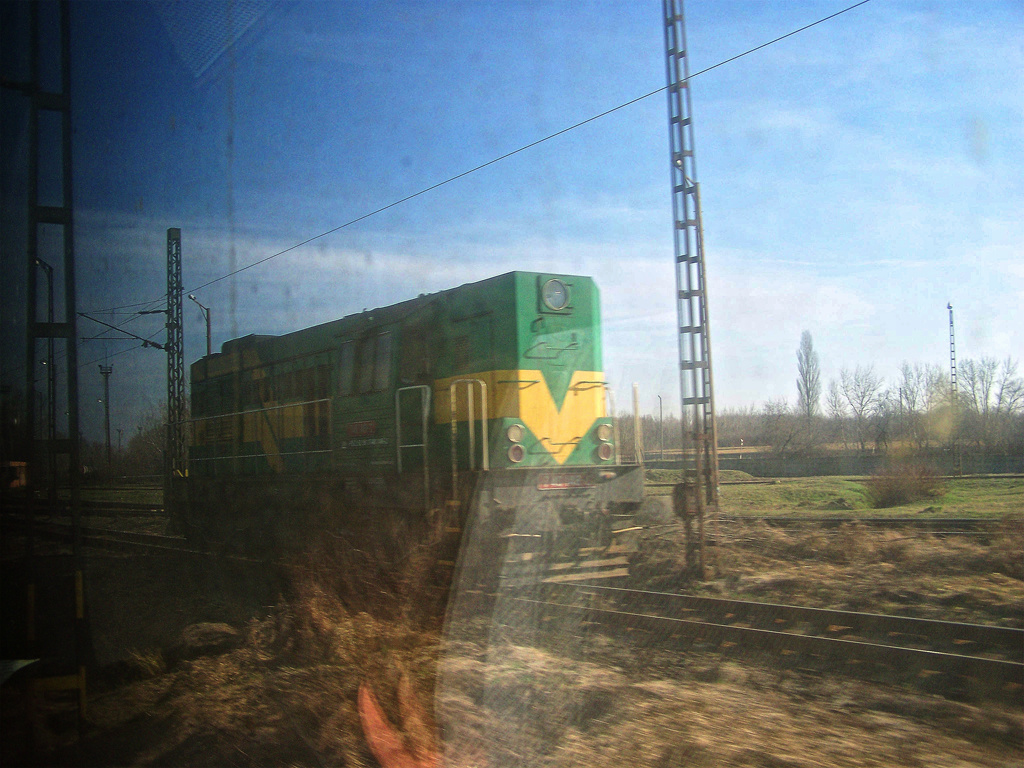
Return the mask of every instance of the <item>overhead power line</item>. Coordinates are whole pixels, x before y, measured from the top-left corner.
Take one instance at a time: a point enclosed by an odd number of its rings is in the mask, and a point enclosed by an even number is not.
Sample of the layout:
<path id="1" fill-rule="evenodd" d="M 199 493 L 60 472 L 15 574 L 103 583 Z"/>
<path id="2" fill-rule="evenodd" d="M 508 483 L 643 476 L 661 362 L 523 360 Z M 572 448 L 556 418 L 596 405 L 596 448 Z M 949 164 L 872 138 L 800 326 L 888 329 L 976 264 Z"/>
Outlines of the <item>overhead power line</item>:
<path id="1" fill-rule="evenodd" d="M 491 166 L 623 109 L 665 91 L 668 86 L 663 86 L 594 115 L 453 176 L 373 210 L 242 267 L 208 281 L 187 291 L 196 292 L 288 253 L 310 243 L 358 223 Z M 686 80 L 690 80 L 838 17 L 872 1 L 860 1 L 822 18 L 693 73 Z M 117 306 L 104 310 L 95 310 L 96 314 L 152 304 L 165 298 L 166 296 L 151 301 Z"/>
<path id="2" fill-rule="evenodd" d="M 78 316 L 124 334 L 126 335 L 119 340 L 116 336 L 109 339 L 114 341 L 121 340 L 136 340 L 141 341 L 143 347 L 154 347 L 163 350 L 165 346 L 125 330 L 120 327 L 112 325 L 91 316 L 85 313 L 79 312 Z"/>

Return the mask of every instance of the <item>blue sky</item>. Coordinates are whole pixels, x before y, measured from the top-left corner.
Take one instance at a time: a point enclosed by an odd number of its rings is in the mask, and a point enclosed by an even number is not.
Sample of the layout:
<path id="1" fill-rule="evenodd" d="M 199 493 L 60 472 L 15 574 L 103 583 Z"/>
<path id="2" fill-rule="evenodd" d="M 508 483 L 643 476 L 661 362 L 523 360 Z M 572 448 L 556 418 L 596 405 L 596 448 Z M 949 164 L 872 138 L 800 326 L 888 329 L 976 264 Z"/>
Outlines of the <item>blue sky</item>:
<path id="1" fill-rule="evenodd" d="M 230 7 L 240 35 L 225 47 L 226 5 L 140 2 L 73 3 L 76 236 L 80 310 L 90 312 L 159 299 L 165 290 L 164 242 L 166 227 L 182 227 L 186 291 L 666 84 L 660 2 L 580 2 L 355 2 L 237 3 Z M 1024 12 L 1019 2 L 873 2 L 692 81 L 719 409 L 796 398 L 796 352 L 802 329 L 812 333 L 827 383 L 841 368 L 872 364 L 891 383 L 901 362 L 948 363 L 947 300 L 956 308 L 958 357 L 1022 357 L 1024 288 Z M 666 99 L 661 93 L 195 293 L 213 311 L 214 345 L 246 333 L 281 333 L 517 268 L 593 275 L 602 289 L 607 373 L 623 404 L 635 380 L 649 412 L 678 401 Z M 686 6 L 691 72 L 702 69 L 843 8 L 842 2 L 691 2 Z M 165 397 L 163 354 L 121 342 L 89 341 L 82 346 L 82 427 L 90 440 L 101 437 L 99 360 L 112 364 L 112 425 L 128 432 Z M 203 354 L 205 328 L 197 307 L 186 301 L 186 362 Z M 8 117 L 5 168 L 15 180 L 23 134 Z M 163 340 L 153 316 L 125 327 Z M 195 31 L 210 31 L 215 61 Z M 5 339 L 17 321 L 4 312 Z M 100 330 L 82 320 L 82 336 Z M 126 315 L 95 315 L 119 323 Z"/>

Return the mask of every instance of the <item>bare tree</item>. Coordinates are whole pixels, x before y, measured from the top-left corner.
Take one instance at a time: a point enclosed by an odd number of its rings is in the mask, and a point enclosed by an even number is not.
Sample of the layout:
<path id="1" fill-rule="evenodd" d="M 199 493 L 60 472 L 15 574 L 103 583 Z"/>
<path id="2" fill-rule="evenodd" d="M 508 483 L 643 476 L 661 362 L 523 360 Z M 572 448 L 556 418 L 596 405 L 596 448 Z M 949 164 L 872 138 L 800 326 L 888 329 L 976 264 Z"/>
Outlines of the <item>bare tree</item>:
<path id="1" fill-rule="evenodd" d="M 1016 376 L 1017 364 L 1011 357 L 1007 357 L 1003 362 L 997 387 L 996 410 L 1003 413 L 1013 414 L 1024 410 L 1024 380 Z"/>
<path id="2" fill-rule="evenodd" d="M 759 438 L 759 442 L 764 445 L 768 445 L 777 453 L 784 454 L 793 450 L 797 436 L 801 428 L 798 422 L 799 416 L 793 413 L 784 398 L 766 401 L 761 414 L 761 426 Z"/>
<path id="3" fill-rule="evenodd" d="M 833 430 L 843 442 L 844 448 L 848 447 L 845 426 L 845 422 L 848 415 L 846 405 L 841 392 L 839 384 L 835 379 L 830 380 L 828 391 L 826 395 L 826 406 L 828 418 L 831 420 Z"/>
<path id="4" fill-rule="evenodd" d="M 801 337 L 800 346 L 797 351 L 798 376 L 797 383 L 798 395 L 797 408 L 800 413 L 810 419 L 814 417 L 818 411 L 821 392 L 820 365 L 818 356 L 813 347 L 812 337 L 809 331 L 803 330 Z"/>
<path id="5" fill-rule="evenodd" d="M 950 394 L 948 370 L 937 364 L 930 364 L 925 367 L 925 390 L 926 410 L 932 410 L 950 404 Z"/>
<path id="6" fill-rule="evenodd" d="M 859 444 L 861 451 L 865 450 L 872 419 L 880 407 L 883 401 L 882 391 L 883 379 L 875 373 L 873 366 L 862 367 L 858 365 L 852 373 L 844 367 L 840 372 L 840 390 L 853 415 Z"/>
<path id="7" fill-rule="evenodd" d="M 872 422 L 874 433 L 874 441 L 877 449 L 887 451 L 892 439 L 898 415 L 898 394 L 894 394 L 891 390 L 885 390 L 879 396 L 873 414 Z"/>
<path id="8" fill-rule="evenodd" d="M 757 435 L 760 430 L 760 415 L 754 406 L 737 408 L 723 409 L 716 414 L 717 429 L 719 446 L 736 447 L 755 444 Z"/>
<path id="9" fill-rule="evenodd" d="M 898 387 L 899 432 L 901 437 L 912 440 L 919 451 L 928 447 L 933 432 L 928 414 L 948 404 L 949 391 L 945 373 L 939 365 L 911 364 L 905 361 L 901 366 Z"/>
<path id="10" fill-rule="evenodd" d="M 958 367 L 958 380 L 962 403 L 966 407 L 978 414 L 987 415 L 991 405 L 992 393 L 998 370 L 998 363 L 995 359 L 985 357 L 978 361 L 970 359 L 964 359 Z"/>
<path id="11" fill-rule="evenodd" d="M 1017 363 L 1009 357 L 1000 364 L 996 359 L 986 357 L 976 361 L 969 359 L 963 361 L 958 371 L 958 382 L 961 382 L 959 404 L 962 416 L 961 425 L 961 434 L 978 448 L 1005 450 L 1020 440 L 1015 434 L 1018 421 L 1017 416 L 1024 408 L 1024 381 L 1016 375 Z"/>
<path id="12" fill-rule="evenodd" d="M 840 420 L 846 418 L 848 414 L 847 408 L 838 381 L 834 380 L 830 380 L 829 387 L 826 397 L 826 406 L 829 418 L 836 420 Z"/>

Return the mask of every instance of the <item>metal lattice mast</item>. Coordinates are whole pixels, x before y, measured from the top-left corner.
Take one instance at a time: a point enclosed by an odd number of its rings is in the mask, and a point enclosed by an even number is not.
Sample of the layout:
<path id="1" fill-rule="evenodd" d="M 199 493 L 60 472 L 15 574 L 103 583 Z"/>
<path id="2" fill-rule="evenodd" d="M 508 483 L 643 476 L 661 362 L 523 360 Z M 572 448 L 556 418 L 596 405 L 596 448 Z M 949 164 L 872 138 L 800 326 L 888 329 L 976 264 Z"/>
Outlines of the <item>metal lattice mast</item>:
<path id="1" fill-rule="evenodd" d="M 26 423 L 30 454 L 28 481 L 32 486 L 39 480 L 37 426 L 37 372 L 39 342 L 46 341 L 47 421 L 47 455 L 62 454 L 70 456 L 72 495 L 76 499 L 78 471 L 77 324 L 73 239 L 71 143 L 70 54 L 69 7 L 65 1 L 57 6 L 58 48 L 43 50 L 39 3 L 29 5 L 29 78 L 26 82 L 3 81 L 3 87 L 19 91 L 29 98 L 27 185 L 28 209 L 26 287 Z M 60 176 L 44 180 L 57 183 L 61 191 L 60 204 L 44 204 L 40 190 L 41 158 L 45 155 L 60 157 Z M 56 426 L 56 366 L 62 361 L 54 353 L 55 342 L 63 342 L 66 349 L 63 362 L 65 384 L 66 436 L 58 440 Z M 39 255 L 40 227 L 60 228 L 63 252 L 59 261 L 45 261 Z M 47 90 L 42 83 L 43 57 L 57 58 L 60 90 Z M 41 130 L 41 119 L 44 114 L 55 115 L 60 119 L 60 144 L 55 146 L 50 134 Z M 47 304 L 45 320 L 40 318 L 38 272 L 45 271 L 47 283 Z M 55 273 L 63 279 L 64 291 L 62 307 L 54 298 Z M 57 480 L 51 468 L 51 484 Z"/>
<path id="2" fill-rule="evenodd" d="M 47 389 L 47 435 L 45 441 L 50 467 L 51 503 L 55 502 L 56 456 L 66 455 L 72 515 L 74 521 L 76 560 L 80 554 L 79 518 L 80 454 L 78 391 L 77 323 L 72 191 L 72 142 L 70 80 L 70 8 L 66 1 L 57 6 L 59 79 L 60 89 L 56 93 L 43 88 L 41 72 L 43 57 L 54 57 L 54 51 L 41 49 L 40 3 L 30 5 L 30 80 L 24 83 L 3 83 L 25 93 L 30 99 L 29 121 L 27 266 L 26 419 L 30 459 L 29 463 L 30 505 L 40 475 L 36 417 L 37 405 L 37 347 L 41 341 L 46 341 Z M 60 155 L 60 205 L 45 205 L 40 191 L 40 161 L 44 153 Z M 40 228 L 60 228 L 62 244 L 62 258 L 53 264 L 39 256 Z M 41 118 L 43 114 L 56 115 L 60 121 L 60 146 L 42 142 Z M 63 397 L 66 415 L 65 436 L 60 438 L 56 427 L 57 399 L 57 367 L 62 361 Z M 37 276 L 44 269 L 47 280 L 47 307 L 45 320 L 40 319 Z M 63 302 L 54 297 L 54 272 L 63 278 Z M 66 354 L 62 357 L 54 354 L 54 342 L 63 343 Z"/>
<path id="3" fill-rule="evenodd" d="M 682 0 L 663 0 L 667 71 L 675 252 L 681 395 L 683 414 L 683 445 L 693 453 L 693 465 L 686 471 L 704 492 L 696 493 L 701 537 L 701 567 L 703 571 L 703 521 L 705 506 L 715 513 L 718 506 L 718 467 L 710 337 L 699 188 L 695 162 L 694 135 L 684 17 Z"/>
<path id="4" fill-rule="evenodd" d="M 962 474 L 962 458 L 959 440 L 959 403 L 955 346 L 954 312 L 951 302 L 946 305 L 949 313 L 949 337 L 950 359 L 950 402 L 953 419 L 953 434 L 952 438 L 953 444 L 954 461 L 957 474 Z"/>
<path id="5" fill-rule="evenodd" d="M 34 555 L 35 497 L 40 475 L 41 444 L 46 446 L 51 511 L 56 507 L 58 475 L 57 456 L 64 456 L 73 531 L 72 552 L 74 584 L 74 656 L 76 673 L 59 679 L 58 686 L 79 689 L 78 727 L 80 737 L 84 730 L 85 688 L 85 662 L 89 645 L 85 608 L 84 560 L 80 500 L 81 472 L 78 387 L 77 322 L 73 215 L 70 3 L 64 0 L 55 5 L 29 4 L 29 79 L 25 82 L 2 81 L 3 87 L 21 91 L 29 98 L 27 183 L 26 366 L 26 436 L 28 440 L 27 497 L 30 524 L 27 551 L 26 640 L 32 653 L 38 652 L 37 591 L 40 568 Z M 43 341 L 46 347 L 47 414 L 45 439 L 38 437 L 37 402 L 38 348 Z M 39 253 L 42 227 L 60 231 L 61 253 L 42 259 Z M 38 270 L 47 274 L 47 305 L 45 319 L 40 319 Z M 59 175 L 42 175 L 49 165 L 41 162 L 44 157 L 59 157 Z M 57 426 L 58 398 L 62 401 L 66 418 L 62 437 Z M 54 185 L 60 190 L 58 200 L 49 199 L 41 190 Z M 43 31 L 41 13 L 45 11 L 47 24 L 57 26 L 56 35 Z M 43 128 L 54 125 L 53 116 L 59 121 L 59 141 Z M 56 60 L 57 67 L 44 77 L 44 59 Z M 55 277 L 63 281 L 63 297 L 55 297 Z M 64 356 L 54 354 L 55 344 L 64 346 Z M 53 88 L 52 74 L 57 74 L 57 89 Z"/>
<path id="6" fill-rule="evenodd" d="M 165 458 L 166 490 L 169 496 L 173 479 L 185 475 L 185 383 L 182 316 L 183 312 L 182 299 L 183 290 L 182 281 L 181 232 L 179 228 L 169 228 L 167 232 L 167 333 L 168 375 L 167 434 Z"/>
<path id="7" fill-rule="evenodd" d="M 952 304 L 948 302 L 947 307 L 949 314 L 949 337 L 950 359 L 950 392 L 951 400 L 955 402 L 958 395 L 956 362 L 954 321 L 954 317 Z"/>

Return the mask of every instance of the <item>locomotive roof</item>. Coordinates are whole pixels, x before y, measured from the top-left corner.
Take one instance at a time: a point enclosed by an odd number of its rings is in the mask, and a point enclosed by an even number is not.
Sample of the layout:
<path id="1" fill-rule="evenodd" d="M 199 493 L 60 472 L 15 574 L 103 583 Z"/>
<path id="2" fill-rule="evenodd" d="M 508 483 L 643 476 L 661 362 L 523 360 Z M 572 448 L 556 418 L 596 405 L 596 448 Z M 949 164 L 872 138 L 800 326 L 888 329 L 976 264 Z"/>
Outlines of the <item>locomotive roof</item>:
<path id="1" fill-rule="evenodd" d="M 421 294 L 417 297 L 391 305 L 370 309 L 348 315 L 338 319 L 279 335 L 253 334 L 229 340 L 223 343 L 220 353 L 214 355 L 239 351 L 267 342 L 278 343 L 287 343 L 288 338 L 313 333 L 340 335 L 391 324 L 400 320 L 417 310 L 453 293 L 464 291 L 468 288 L 484 287 L 488 284 L 513 279 L 515 275 L 539 275 L 543 273 L 528 272 L 516 270 L 474 282 L 428 294 Z"/>

